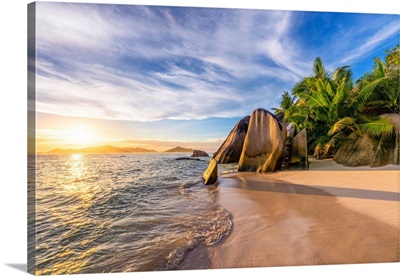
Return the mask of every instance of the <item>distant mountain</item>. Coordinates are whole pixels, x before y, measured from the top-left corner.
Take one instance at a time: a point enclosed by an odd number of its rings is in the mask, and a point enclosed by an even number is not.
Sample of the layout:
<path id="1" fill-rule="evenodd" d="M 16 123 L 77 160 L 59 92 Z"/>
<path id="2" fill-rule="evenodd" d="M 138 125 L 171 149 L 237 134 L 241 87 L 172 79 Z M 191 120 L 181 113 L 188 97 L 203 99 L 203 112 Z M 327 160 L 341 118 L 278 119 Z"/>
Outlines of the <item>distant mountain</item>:
<path id="1" fill-rule="evenodd" d="M 173 152 L 193 152 L 194 150 L 190 148 L 186 148 L 180 147 L 179 146 L 165 151 L 166 152 L 172 153 Z"/>
<path id="2" fill-rule="evenodd" d="M 123 153 L 152 153 L 156 152 L 155 150 L 151 150 L 138 147 L 134 148 L 121 148 L 113 146 L 107 145 L 103 145 L 105 146 L 93 147 L 89 147 L 77 149 L 55 149 L 45 153 L 50 154 L 102 154 Z"/>

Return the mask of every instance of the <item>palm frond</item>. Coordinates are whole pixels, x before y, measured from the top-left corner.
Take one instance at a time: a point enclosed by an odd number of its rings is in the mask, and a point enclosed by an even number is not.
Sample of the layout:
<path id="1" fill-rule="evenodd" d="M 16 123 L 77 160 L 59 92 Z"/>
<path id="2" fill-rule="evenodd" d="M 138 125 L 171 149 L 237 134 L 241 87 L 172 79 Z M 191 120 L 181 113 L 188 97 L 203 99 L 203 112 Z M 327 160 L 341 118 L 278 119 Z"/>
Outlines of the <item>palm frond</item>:
<path id="1" fill-rule="evenodd" d="M 327 104 L 328 106 L 327 100 L 324 96 L 323 93 L 313 93 L 313 95 L 307 94 L 305 94 L 299 95 L 299 97 L 305 100 L 307 100 L 306 101 L 310 107 L 321 107 L 326 108 Z"/>
<path id="2" fill-rule="evenodd" d="M 359 89 L 355 90 L 357 91 L 355 96 L 353 97 L 349 107 L 350 108 L 356 112 L 357 112 L 361 111 L 362 107 L 366 104 L 367 100 L 374 91 L 374 90 L 378 84 L 382 82 L 387 77 L 382 77 L 384 78 L 379 78 L 372 81 L 361 86 L 358 86 Z"/>
<path id="3" fill-rule="evenodd" d="M 345 82 L 341 82 L 336 88 L 333 99 L 332 100 L 332 104 L 337 108 L 343 108 L 343 104 L 348 97 L 349 94 L 348 91 L 349 90 Z"/>
<path id="4" fill-rule="evenodd" d="M 335 123 L 333 125 L 327 134 L 331 136 L 336 134 L 337 133 L 342 131 L 347 128 L 354 130 L 355 123 L 355 119 L 351 117 L 345 117 L 339 120 Z"/>
<path id="5" fill-rule="evenodd" d="M 292 95 L 297 96 L 302 93 L 309 93 L 313 86 L 316 80 L 315 78 L 309 77 L 305 77 L 304 79 L 295 84 L 292 90 Z"/>
<path id="6" fill-rule="evenodd" d="M 366 104 L 365 108 L 380 108 L 384 107 L 382 108 L 388 107 L 390 106 L 388 100 L 376 100 L 372 101 L 368 101 Z"/>
<path id="7" fill-rule="evenodd" d="M 362 131 L 375 136 L 379 136 L 382 135 L 383 137 L 392 135 L 394 131 L 394 127 L 389 118 L 380 118 L 373 121 L 367 123 L 361 124 L 358 125 L 358 128 Z"/>
<path id="8" fill-rule="evenodd" d="M 278 108 L 271 108 L 274 112 L 275 115 L 279 113 L 283 113 L 285 110 Z"/>
<path id="9" fill-rule="evenodd" d="M 382 78 L 386 76 L 386 66 L 383 61 L 379 58 L 375 58 L 374 61 L 375 61 L 374 66 L 374 74 L 376 78 Z"/>
<path id="10" fill-rule="evenodd" d="M 358 113 L 356 119 L 359 124 L 369 123 L 375 121 L 379 119 L 379 117 L 373 117 L 366 115 L 360 113 L 359 115 Z"/>
<path id="11" fill-rule="evenodd" d="M 356 85 L 362 85 L 362 83 L 366 81 L 370 81 L 374 79 L 375 77 L 375 76 L 372 72 L 368 72 L 366 73 L 360 78 L 356 81 Z"/>
<path id="12" fill-rule="evenodd" d="M 352 81 L 353 76 L 353 72 L 350 70 L 350 66 L 343 66 L 338 68 L 337 68 L 333 74 L 332 77 L 335 82 L 340 82 L 344 80 L 347 82 Z"/>
<path id="13" fill-rule="evenodd" d="M 313 67 L 313 72 L 316 78 L 327 78 L 329 76 L 329 72 L 327 71 L 323 65 L 322 59 L 319 57 L 317 57 L 314 62 Z"/>

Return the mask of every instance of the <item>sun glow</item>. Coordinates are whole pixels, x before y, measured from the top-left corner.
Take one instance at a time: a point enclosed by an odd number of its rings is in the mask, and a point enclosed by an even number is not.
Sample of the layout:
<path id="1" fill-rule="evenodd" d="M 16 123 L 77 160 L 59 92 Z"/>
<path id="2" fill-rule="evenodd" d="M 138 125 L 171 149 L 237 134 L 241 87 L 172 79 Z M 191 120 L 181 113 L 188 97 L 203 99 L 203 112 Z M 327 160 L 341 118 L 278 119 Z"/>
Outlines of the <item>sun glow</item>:
<path id="1" fill-rule="evenodd" d="M 63 137 L 65 141 L 71 144 L 80 145 L 89 145 L 94 143 L 98 138 L 95 132 L 87 126 L 83 125 L 75 125 L 63 131 Z"/>

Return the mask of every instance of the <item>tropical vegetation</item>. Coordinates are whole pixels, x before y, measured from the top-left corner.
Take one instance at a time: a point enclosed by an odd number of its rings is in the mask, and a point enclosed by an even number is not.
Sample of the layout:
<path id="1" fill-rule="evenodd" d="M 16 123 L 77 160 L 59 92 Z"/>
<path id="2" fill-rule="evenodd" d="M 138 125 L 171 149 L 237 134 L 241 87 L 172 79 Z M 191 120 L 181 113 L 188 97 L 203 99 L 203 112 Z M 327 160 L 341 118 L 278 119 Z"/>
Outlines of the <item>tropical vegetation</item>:
<path id="1" fill-rule="evenodd" d="M 331 73 L 324 66 L 321 58 L 317 57 L 314 62 L 312 75 L 304 78 L 293 87 L 291 94 L 287 91 L 283 93 L 279 108 L 274 109 L 276 113 L 284 113 L 285 121 L 293 123 L 299 129 L 307 128 L 309 147 L 311 152 L 318 149 L 330 147 L 337 148 L 345 137 L 352 132 L 365 133 L 380 137 L 385 137 L 393 134 L 395 128 L 388 118 L 382 118 L 378 116 L 385 113 L 399 113 L 399 63 L 400 55 L 399 44 L 391 50 L 387 50 L 384 60 L 376 58 L 371 72 L 366 73 L 354 83 L 352 71 L 349 66 L 343 66 L 338 68 Z"/>

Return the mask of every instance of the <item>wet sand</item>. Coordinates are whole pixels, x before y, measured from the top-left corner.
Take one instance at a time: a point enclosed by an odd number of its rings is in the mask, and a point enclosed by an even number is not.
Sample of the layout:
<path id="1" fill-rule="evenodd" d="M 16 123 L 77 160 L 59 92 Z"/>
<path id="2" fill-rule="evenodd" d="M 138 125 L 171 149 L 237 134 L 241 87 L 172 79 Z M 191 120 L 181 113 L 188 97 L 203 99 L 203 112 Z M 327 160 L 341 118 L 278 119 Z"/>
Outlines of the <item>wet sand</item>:
<path id="1" fill-rule="evenodd" d="M 342 264 L 399 262 L 399 166 L 387 166 L 379 168 L 346 168 L 330 160 L 311 161 L 310 171 L 287 171 L 268 174 L 246 173 L 233 173 L 220 176 L 217 190 L 215 196 L 217 203 L 225 208 L 231 215 L 233 226 L 231 233 L 218 244 L 208 247 L 201 246 L 188 253 L 179 269 L 230 268 L 240 268 L 301 265 Z"/>

